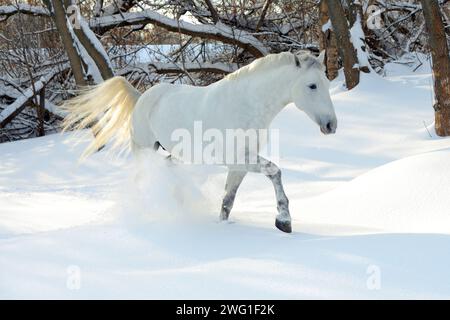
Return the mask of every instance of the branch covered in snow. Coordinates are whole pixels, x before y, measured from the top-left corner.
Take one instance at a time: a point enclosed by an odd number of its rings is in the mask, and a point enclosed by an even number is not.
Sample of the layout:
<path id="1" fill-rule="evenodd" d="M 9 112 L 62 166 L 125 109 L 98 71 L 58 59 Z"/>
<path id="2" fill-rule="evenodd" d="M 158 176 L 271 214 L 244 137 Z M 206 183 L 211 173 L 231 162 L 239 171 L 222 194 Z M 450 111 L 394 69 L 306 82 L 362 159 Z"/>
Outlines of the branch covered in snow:
<path id="1" fill-rule="evenodd" d="M 99 76 L 94 78 L 97 84 L 104 80 L 105 80 L 114 76 L 113 68 L 110 60 L 103 46 L 92 30 L 90 28 L 83 16 L 79 15 L 78 19 L 79 19 L 80 28 L 71 28 L 72 36 L 79 45 L 80 53 L 84 58 L 83 59 L 89 66 L 89 68 L 99 74 Z M 80 48 L 81 45 L 84 48 Z"/>
<path id="2" fill-rule="evenodd" d="M 24 93 L 22 89 L 6 79 L 0 77 L 0 81 L 8 85 L 9 86 L 0 85 L 0 97 L 2 96 L 10 98 L 15 100 L 22 96 L 25 92 Z M 56 116 L 56 117 L 61 119 L 64 118 L 64 112 L 53 103 L 47 99 L 45 99 L 44 108 L 49 112 Z M 37 103 L 40 104 L 40 95 L 36 95 Z"/>
<path id="3" fill-rule="evenodd" d="M 115 0 L 106 6 L 102 8 L 98 8 L 100 7 L 99 1 L 98 0 L 96 4 L 97 6 L 97 12 L 96 16 L 106 16 L 128 11 L 130 9 L 134 6 L 135 6 L 137 1 L 135 0 Z"/>
<path id="4" fill-rule="evenodd" d="M 192 62 L 181 64 L 173 62 L 153 62 L 149 63 L 142 63 L 129 66 L 120 70 L 117 74 L 123 76 L 131 74 L 135 72 L 145 74 L 152 79 L 154 79 L 155 74 L 164 75 L 203 72 L 201 73 L 227 74 L 234 72 L 238 69 L 238 65 L 233 63 L 204 63 Z"/>
<path id="5" fill-rule="evenodd" d="M 376 5 L 380 7 L 387 9 L 385 10 L 390 10 L 407 11 L 411 12 L 422 8 L 420 4 L 414 4 L 414 3 L 398 1 L 394 2 L 387 2 L 384 0 L 378 0 L 377 2 L 376 0 Z"/>
<path id="6" fill-rule="evenodd" d="M 215 63 L 196 63 L 194 62 L 182 64 L 153 62 L 148 65 L 156 72 L 160 74 L 173 73 L 194 72 L 209 72 L 213 73 L 226 74 L 231 73 L 237 70 L 238 68 L 237 64 Z"/>
<path id="7" fill-rule="evenodd" d="M 36 92 L 37 93 L 49 83 L 57 74 L 62 71 L 58 69 L 54 69 L 53 71 L 42 77 L 31 86 L 27 89 L 11 104 L 6 107 L 0 114 L 0 128 L 2 128 L 11 121 L 14 117 L 20 113 L 33 98 Z M 68 69 L 68 66 L 65 66 L 64 70 Z"/>
<path id="8" fill-rule="evenodd" d="M 172 32 L 177 32 L 196 37 L 220 41 L 224 43 L 235 45 L 251 53 L 256 57 L 264 56 L 267 52 L 267 48 L 257 39 L 246 31 L 232 28 L 219 22 L 214 25 L 198 25 L 187 22 L 169 18 L 151 10 L 145 10 L 140 12 L 129 12 L 108 16 L 93 18 L 90 22 L 91 28 L 113 28 L 119 26 L 141 25 L 152 24 L 158 26 Z"/>
<path id="9" fill-rule="evenodd" d="M 0 17 L 2 17 L 0 21 L 6 19 L 10 16 L 20 13 L 39 16 L 50 16 L 50 14 L 47 8 L 39 6 L 34 6 L 27 4 L 19 4 L 15 5 L 8 5 L 0 6 Z"/>

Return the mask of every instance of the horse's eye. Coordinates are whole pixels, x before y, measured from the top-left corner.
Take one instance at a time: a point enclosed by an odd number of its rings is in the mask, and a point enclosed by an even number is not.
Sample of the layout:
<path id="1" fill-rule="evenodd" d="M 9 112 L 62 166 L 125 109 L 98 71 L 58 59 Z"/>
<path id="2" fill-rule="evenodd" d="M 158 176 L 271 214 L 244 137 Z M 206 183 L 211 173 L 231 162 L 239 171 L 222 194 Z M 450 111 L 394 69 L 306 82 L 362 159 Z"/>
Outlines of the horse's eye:
<path id="1" fill-rule="evenodd" d="M 311 90 L 313 90 L 317 89 L 317 85 L 316 84 L 312 84 L 308 86 Z"/>

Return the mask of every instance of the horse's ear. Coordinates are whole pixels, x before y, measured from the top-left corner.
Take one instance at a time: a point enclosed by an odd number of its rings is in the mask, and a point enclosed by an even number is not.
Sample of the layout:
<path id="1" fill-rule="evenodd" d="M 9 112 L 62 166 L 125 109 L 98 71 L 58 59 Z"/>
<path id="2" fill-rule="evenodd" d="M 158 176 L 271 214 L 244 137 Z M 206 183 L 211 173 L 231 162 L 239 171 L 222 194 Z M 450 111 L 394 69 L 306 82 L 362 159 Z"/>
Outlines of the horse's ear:
<path id="1" fill-rule="evenodd" d="M 301 68 L 301 64 L 299 59 L 297 55 L 294 54 L 294 56 L 295 62 L 297 67 Z"/>
<path id="2" fill-rule="evenodd" d="M 327 51 L 323 50 L 322 50 L 319 55 L 318 58 L 317 58 L 320 63 L 325 64 L 325 52 Z"/>

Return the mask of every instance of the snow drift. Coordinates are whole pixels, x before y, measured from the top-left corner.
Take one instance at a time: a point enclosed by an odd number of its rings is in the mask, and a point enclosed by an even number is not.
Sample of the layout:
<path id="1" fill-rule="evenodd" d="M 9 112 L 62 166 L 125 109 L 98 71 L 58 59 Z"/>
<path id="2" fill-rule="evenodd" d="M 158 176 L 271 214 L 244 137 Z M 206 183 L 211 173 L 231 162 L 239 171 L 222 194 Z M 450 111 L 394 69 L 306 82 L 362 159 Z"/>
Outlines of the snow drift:
<path id="1" fill-rule="evenodd" d="M 110 159 L 105 152 L 96 153 L 83 164 L 77 165 L 77 159 L 88 141 L 74 147 L 67 135 L 55 135 L 0 145 L 0 298 L 169 298 L 186 299 L 207 298 L 449 298 L 450 286 L 447 280 L 450 263 L 450 199 L 450 140 L 435 137 L 432 129 L 433 112 L 430 101 L 430 74 L 424 71 L 419 74 L 401 72 L 392 65 L 385 80 L 374 75 L 364 75 L 360 86 L 349 92 L 342 90 L 342 79 L 336 79 L 331 90 L 339 120 L 338 133 L 332 137 L 321 136 L 315 125 L 296 109 L 289 107 L 278 116 L 272 126 L 280 128 L 281 162 L 286 192 L 290 198 L 294 234 L 281 234 L 273 225 L 276 210 L 272 186 L 260 175 L 250 173 L 239 190 L 231 223 L 221 224 L 217 220 L 224 181 L 224 170 L 220 168 L 178 167 L 170 168 L 154 159 L 142 163 L 138 171 L 129 158 Z"/>

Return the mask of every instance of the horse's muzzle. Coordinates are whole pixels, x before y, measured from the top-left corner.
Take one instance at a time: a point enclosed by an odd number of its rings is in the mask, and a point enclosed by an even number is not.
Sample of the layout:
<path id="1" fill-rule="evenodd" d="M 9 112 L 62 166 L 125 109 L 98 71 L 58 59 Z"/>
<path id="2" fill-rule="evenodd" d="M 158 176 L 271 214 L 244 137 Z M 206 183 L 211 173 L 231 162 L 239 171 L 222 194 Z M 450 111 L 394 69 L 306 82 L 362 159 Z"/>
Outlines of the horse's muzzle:
<path id="1" fill-rule="evenodd" d="M 336 131 L 337 125 L 336 121 L 329 121 L 324 124 L 320 126 L 320 129 L 322 133 L 326 135 L 330 134 L 334 134 Z"/>

